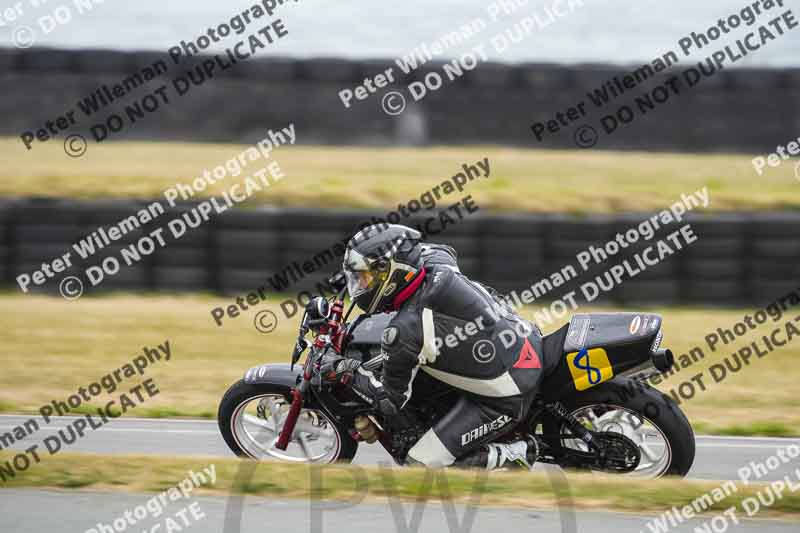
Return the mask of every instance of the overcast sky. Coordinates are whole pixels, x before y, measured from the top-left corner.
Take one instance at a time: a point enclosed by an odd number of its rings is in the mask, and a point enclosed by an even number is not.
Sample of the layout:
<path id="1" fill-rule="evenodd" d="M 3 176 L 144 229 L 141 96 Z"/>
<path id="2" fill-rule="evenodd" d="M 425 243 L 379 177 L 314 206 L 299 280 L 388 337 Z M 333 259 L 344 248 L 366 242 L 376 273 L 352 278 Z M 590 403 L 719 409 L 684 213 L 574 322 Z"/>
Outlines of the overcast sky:
<path id="1" fill-rule="evenodd" d="M 579 5 L 581 0 L 531 0 L 508 15 L 490 1 L 466 0 L 408 0 L 401 2 L 299 0 L 280 7 L 274 16 L 283 19 L 290 37 L 269 48 L 269 54 L 301 57 L 330 56 L 357 58 L 394 58 L 423 43 L 430 43 L 478 17 L 486 23 L 485 29 L 468 41 L 467 48 L 487 42 L 528 15 L 537 14 L 540 19 L 546 18 L 544 5 L 566 10 L 569 1 Z M 491 59 L 506 62 L 542 61 L 568 63 L 587 62 L 636 63 L 649 61 L 669 50 L 677 50 L 677 41 L 693 31 L 705 31 L 719 19 L 738 11 L 746 3 L 727 0 L 680 0 L 662 1 L 582 0 L 583 5 L 544 29 L 537 29 L 501 53 L 488 46 Z M 22 0 L 24 12 L 19 19 L 0 27 L 0 38 L 9 46 L 14 30 L 22 24 L 33 30 L 36 44 L 72 48 L 155 49 L 163 51 L 183 40 L 195 39 L 209 26 L 228 20 L 238 11 L 252 6 L 258 0 L 139 0 L 132 2 L 109 0 L 96 4 L 92 12 L 79 14 L 73 0 L 48 0 L 46 5 L 33 8 L 30 0 Z M 800 66 L 800 31 L 798 27 L 742 61 L 739 65 Z M 58 8 L 71 10 L 71 21 L 54 27 L 46 18 Z M 786 0 L 784 9 L 763 15 L 759 22 L 765 23 L 799 1 Z M 727 37 L 707 49 L 708 54 L 736 40 Z M 688 59 L 693 62 L 705 58 L 705 50 Z M 237 39 L 232 36 L 223 41 L 226 47 L 234 44 Z M 749 30 L 740 27 L 735 37 L 743 37 Z M 523 0 L 505 0 L 510 3 Z"/>

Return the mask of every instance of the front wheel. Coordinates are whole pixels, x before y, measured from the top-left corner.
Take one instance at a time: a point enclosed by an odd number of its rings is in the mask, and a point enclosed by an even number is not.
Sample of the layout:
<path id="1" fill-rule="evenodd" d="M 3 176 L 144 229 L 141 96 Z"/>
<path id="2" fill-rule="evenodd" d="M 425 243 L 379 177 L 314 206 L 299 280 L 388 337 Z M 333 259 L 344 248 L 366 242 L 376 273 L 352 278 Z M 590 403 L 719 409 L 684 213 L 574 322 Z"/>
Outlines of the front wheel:
<path id="1" fill-rule="evenodd" d="M 287 386 L 268 384 L 247 384 L 242 379 L 229 388 L 220 403 L 218 414 L 218 424 L 224 440 L 236 455 L 258 460 L 271 459 L 295 463 L 324 464 L 342 461 L 350 462 L 356 453 L 357 445 L 345 429 L 339 426 L 321 410 L 304 407 L 301 411 L 287 449 L 282 451 L 275 447 L 291 403 Z"/>
<path id="2" fill-rule="evenodd" d="M 689 471 L 695 458 L 695 437 L 688 419 L 672 399 L 647 385 L 625 378 L 617 378 L 561 401 L 565 409 L 585 427 L 593 432 L 622 434 L 636 445 L 640 453 L 639 463 L 634 470 L 624 475 L 648 478 L 656 478 L 669 475 L 684 477 Z M 544 429 L 548 444 L 557 451 L 567 449 L 583 452 L 589 451 L 585 443 L 575 437 L 563 423 L 557 425 L 552 419 Z"/>

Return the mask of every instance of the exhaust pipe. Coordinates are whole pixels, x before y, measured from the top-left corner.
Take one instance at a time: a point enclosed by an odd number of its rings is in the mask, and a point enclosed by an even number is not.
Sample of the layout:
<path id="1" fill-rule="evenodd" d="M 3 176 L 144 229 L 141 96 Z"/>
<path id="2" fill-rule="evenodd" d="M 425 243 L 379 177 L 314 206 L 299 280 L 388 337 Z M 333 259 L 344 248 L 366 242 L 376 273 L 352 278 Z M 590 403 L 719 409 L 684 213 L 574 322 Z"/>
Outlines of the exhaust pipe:
<path id="1" fill-rule="evenodd" d="M 661 349 L 651 352 L 651 357 L 646 361 L 621 373 L 620 375 L 629 378 L 641 381 L 646 380 L 655 375 L 661 374 L 669 371 L 674 364 L 674 356 L 670 349 Z"/>
<path id="2" fill-rule="evenodd" d="M 674 356 L 670 349 L 659 349 L 652 353 L 651 358 L 654 367 L 660 372 L 666 372 L 670 370 L 674 364 Z"/>

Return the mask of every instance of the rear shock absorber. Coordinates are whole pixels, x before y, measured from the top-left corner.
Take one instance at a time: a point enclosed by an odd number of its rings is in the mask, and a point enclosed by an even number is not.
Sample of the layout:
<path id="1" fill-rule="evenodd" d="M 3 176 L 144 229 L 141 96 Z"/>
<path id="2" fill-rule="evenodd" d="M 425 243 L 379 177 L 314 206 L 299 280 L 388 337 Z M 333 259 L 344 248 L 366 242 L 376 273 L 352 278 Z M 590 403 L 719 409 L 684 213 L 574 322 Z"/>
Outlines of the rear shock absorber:
<path id="1" fill-rule="evenodd" d="M 586 428 L 570 413 L 566 409 L 559 401 L 554 403 L 544 405 L 545 409 L 553 416 L 564 421 L 572 433 L 581 440 L 592 450 L 599 451 L 594 439 L 592 432 Z"/>

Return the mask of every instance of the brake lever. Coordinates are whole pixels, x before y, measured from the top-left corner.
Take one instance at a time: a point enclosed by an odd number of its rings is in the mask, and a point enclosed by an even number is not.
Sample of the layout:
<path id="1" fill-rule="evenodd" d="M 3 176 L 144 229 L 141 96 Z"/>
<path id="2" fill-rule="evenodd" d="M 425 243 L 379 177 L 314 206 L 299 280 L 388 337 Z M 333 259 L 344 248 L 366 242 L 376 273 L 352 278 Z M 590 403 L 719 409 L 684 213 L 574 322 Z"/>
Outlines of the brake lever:
<path id="1" fill-rule="evenodd" d="M 290 369 L 293 371 L 294 365 L 297 363 L 304 352 L 311 343 L 302 336 L 299 336 L 297 340 L 292 356 Z"/>

